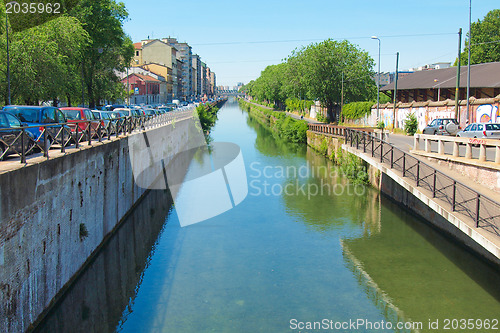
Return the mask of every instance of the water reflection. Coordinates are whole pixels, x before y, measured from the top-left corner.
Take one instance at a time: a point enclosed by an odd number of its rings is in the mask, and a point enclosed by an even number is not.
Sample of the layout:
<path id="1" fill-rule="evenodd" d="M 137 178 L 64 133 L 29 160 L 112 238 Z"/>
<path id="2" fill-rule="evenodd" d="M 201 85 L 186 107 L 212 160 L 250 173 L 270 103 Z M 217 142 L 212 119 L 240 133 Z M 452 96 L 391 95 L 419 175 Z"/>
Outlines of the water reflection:
<path id="1" fill-rule="evenodd" d="M 500 275 L 498 270 L 487 264 L 436 231 L 423 220 L 401 209 L 394 202 L 382 197 L 381 217 L 382 225 L 380 232 L 353 239 L 343 240 L 344 258 L 353 272 L 358 277 L 360 284 L 366 288 L 374 303 L 384 310 L 390 309 L 387 319 L 397 317 L 428 323 L 429 319 L 434 320 L 439 319 L 442 327 L 444 318 L 453 319 L 469 318 L 480 319 L 497 319 L 500 312 Z M 424 332 L 429 331 L 424 324 Z M 475 328 L 474 332 L 482 332 Z"/>
<path id="2" fill-rule="evenodd" d="M 149 192 L 133 212 L 126 219 L 117 231 L 109 240 L 92 263 L 85 270 L 41 324 L 36 328 L 35 332 L 114 332 L 123 314 L 123 310 L 129 307 L 133 307 L 134 300 L 140 288 L 143 274 L 148 267 L 150 258 L 154 256 L 156 243 L 163 229 L 166 217 L 171 207 L 171 197 L 167 190 L 154 190 Z"/>

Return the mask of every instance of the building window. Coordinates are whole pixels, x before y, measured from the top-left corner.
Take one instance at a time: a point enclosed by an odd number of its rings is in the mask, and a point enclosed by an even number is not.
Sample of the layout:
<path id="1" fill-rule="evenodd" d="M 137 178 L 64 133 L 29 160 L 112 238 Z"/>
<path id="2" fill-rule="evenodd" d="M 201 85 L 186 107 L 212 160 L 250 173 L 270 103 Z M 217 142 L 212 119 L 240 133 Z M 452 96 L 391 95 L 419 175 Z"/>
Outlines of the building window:
<path id="1" fill-rule="evenodd" d="M 139 51 L 136 51 L 136 56 L 139 56 Z"/>

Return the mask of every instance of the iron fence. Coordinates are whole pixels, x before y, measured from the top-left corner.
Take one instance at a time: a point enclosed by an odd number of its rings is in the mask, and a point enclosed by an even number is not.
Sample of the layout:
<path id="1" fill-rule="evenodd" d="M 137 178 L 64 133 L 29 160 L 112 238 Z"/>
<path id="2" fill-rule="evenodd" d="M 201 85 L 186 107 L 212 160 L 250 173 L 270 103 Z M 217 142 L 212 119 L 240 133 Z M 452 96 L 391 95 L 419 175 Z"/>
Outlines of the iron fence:
<path id="1" fill-rule="evenodd" d="M 453 212 L 458 212 L 471 219 L 477 228 L 482 228 L 500 236 L 500 203 L 480 193 L 468 186 L 450 177 L 437 169 L 377 137 L 367 131 L 349 128 L 345 128 L 336 131 L 342 132 L 346 144 L 369 155 L 380 162 L 401 173 L 403 177 L 413 180 L 417 186 L 426 189 L 432 194 L 432 198 L 440 200 L 449 206 Z M 310 130 L 329 134 L 332 130 L 327 127 L 315 127 L 310 125 Z"/>
<path id="2" fill-rule="evenodd" d="M 190 109 L 183 111 L 173 111 L 158 115 L 151 115 L 135 117 L 123 117 L 107 121 L 97 120 L 81 120 L 70 122 L 32 126 L 23 126 L 19 128 L 0 128 L 0 160 L 2 160 L 8 155 L 18 155 L 22 164 L 26 163 L 26 157 L 31 154 L 41 152 L 48 160 L 50 149 L 58 148 L 63 153 L 69 148 L 78 148 L 83 144 L 91 145 L 96 142 L 110 141 L 113 137 L 117 138 L 121 136 L 125 136 L 134 132 L 160 126 L 171 122 L 175 120 L 180 120 L 192 116 L 194 109 Z"/>

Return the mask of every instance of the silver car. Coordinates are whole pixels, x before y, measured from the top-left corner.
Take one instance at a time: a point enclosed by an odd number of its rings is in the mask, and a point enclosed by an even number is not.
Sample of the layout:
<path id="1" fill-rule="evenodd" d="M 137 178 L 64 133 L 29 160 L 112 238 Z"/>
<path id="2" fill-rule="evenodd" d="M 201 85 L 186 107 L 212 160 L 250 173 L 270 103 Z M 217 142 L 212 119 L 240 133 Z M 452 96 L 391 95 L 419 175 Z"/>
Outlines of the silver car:
<path id="1" fill-rule="evenodd" d="M 439 118 L 435 119 L 424 128 L 422 134 L 440 135 L 448 135 L 455 136 L 460 128 L 456 119 L 452 118 Z"/>
<path id="2" fill-rule="evenodd" d="M 500 139 L 500 124 L 496 123 L 471 123 L 463 130 L 457 133 L 458 138 L 459 137 L 482 138 Z"/>

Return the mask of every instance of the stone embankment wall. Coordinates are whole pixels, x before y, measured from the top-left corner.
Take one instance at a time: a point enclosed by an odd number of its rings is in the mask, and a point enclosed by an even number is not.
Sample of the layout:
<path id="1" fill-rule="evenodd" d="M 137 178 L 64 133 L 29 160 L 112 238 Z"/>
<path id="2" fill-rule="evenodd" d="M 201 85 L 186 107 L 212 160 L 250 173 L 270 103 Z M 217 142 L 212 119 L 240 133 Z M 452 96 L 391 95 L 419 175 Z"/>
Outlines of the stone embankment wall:
<path id="1" fill-rule="evenodd" d="M 24 332 L 40 318 L 91 259 L 103 243 L 112 233 L 126 215 L 148 190 L 136 186 L 130 159 L 129 142 L 132 136 L 78 151 L 11 171 L 0 174 L 0 305 L 0 332 Z M 170 131 L 172 137 L 167 139 L 170 145 L 169 149 L 172 155 L 183 149 L 182 132 L 188 130 L 188 120 L 175 123 L 175 131 Z M 147 132 L 162 131 L 162 126 Z"/>

